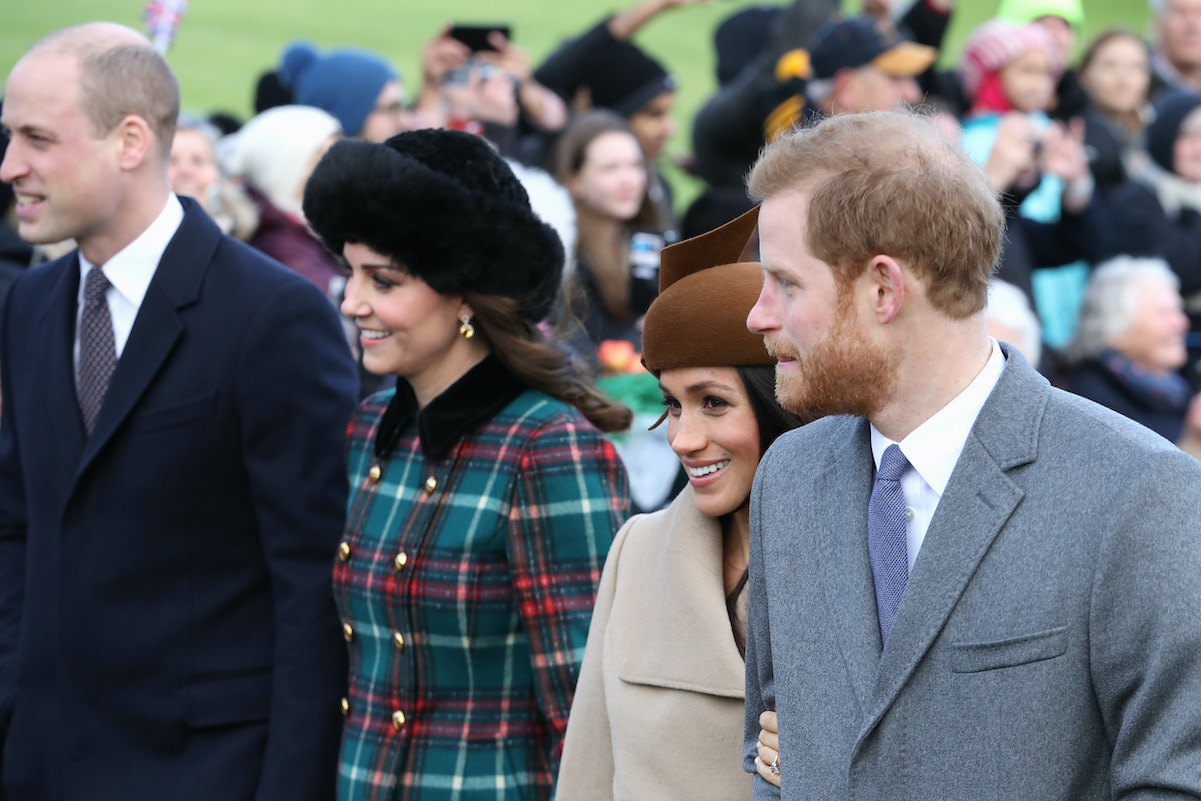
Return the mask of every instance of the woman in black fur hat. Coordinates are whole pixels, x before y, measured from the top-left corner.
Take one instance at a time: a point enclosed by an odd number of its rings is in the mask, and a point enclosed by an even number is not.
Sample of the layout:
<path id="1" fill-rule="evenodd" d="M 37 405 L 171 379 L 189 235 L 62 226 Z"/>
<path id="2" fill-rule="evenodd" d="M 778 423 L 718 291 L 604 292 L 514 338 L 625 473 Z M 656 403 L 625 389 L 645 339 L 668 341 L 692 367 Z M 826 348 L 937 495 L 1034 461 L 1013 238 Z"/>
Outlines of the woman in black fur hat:
<path id="1" fill-rule="evenodd" d="M 628 486 L 620 459 L 600 431 L 627 427 L 630 411 L 607 401 L 538 330 L 559 290 L 564 252 L 555 231 L 532 214 L 525 192 L 501 158 L 481 139 L 462 132 L 427 130 L 401 134 L 382 145 L 350 140 L 335 144 L 317 166 L 305 191 L 304 212 L 311 225 L 351 268 L 342 310 L 358 324 L 367 369 L 398 376 L 398 389 L 367 398 L 348 429 L 351 492 L 346 533 L 335 564 L 334 586 L 350 654 L 350 678 L 338 798 L 445 798 L 452 788 L 488 789 L 489 798 L 550 798 L 600 570 L 614 533 L 628 513 Z"/>

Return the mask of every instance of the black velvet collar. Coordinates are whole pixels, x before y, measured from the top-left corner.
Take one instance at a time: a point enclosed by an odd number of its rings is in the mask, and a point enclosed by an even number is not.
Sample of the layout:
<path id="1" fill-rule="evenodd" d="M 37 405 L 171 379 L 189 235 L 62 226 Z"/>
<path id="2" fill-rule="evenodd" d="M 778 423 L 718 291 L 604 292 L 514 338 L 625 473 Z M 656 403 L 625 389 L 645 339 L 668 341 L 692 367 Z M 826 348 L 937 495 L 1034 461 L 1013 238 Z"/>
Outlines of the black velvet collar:
<path id="1" fill-rule="evenodd" d="M 447 454 L 452 446 L 468 432 L 486 422 L 527 388 L 494 356 L 490 355 L 471 369 L 423 409 L 418 411 L 416 398 L 409 383 L 403 379 L 398 379 L 396 391 L 381 420 L 374 445 L 374 453 L 379 459 L 388 458 L 401 434 L 415 414 L 422 451 L 429 460 L 439 460 Z"/>

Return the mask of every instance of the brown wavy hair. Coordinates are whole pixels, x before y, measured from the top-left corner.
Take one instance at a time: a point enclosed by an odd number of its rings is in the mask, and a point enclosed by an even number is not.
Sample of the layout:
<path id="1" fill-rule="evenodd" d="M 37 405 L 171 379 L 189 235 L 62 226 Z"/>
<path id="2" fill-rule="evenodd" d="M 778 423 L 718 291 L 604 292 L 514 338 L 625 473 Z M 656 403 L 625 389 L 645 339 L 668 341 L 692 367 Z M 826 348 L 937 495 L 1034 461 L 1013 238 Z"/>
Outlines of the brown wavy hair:
<path id="1" fill-rule="evenodd" d="M 596 385 L 591 376 L 591 370 L 562 346 L 547 339 L 540 328 L 523 313 L 517 301 L 512 298 L 469 292 L 461 293 L 474 313 L 473 323 L 477 330 L 489 343 L 492 352 L 514 376 L 529 387 L 543 392 L 578 409 L 590 422 L 604 433 L 628 430 L 634 415 L 628 407 L 607 398 Z"/>

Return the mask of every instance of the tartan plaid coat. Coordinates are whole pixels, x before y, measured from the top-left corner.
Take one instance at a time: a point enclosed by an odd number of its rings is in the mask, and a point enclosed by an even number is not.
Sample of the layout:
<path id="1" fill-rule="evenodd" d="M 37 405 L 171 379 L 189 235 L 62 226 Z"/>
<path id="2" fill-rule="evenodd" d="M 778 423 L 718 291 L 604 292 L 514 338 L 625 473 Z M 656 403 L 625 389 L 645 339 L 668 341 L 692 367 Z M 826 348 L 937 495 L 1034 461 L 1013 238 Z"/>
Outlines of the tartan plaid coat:
<path id="1" fill-rule="evenodd" d="M 350 679 L 338 782 L 339 798 L 370 801 L 398 799 L 550 799 L 600 574 L 609 545 L 629 510 L 627 475 L 612 445 L 574 408 L 521 385 L 494 359 L 489 357 L 419 413 L 408 384 L 365 400 L 349 427 L 351 496 L 346 533 L 335 564 L 334 587 L 350 654 Z"/>

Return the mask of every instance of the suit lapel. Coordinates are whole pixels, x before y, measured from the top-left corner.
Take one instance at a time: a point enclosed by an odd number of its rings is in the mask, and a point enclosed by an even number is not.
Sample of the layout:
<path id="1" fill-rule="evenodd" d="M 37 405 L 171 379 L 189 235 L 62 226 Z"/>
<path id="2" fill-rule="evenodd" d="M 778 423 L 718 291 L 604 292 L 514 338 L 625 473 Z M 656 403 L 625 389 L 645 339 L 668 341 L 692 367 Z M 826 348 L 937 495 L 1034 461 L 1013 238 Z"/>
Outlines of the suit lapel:
<path id="1" fill-rule="evenodd" d="M 48 415 L 58 440 L 71 464 L 76 463 L 84 446 L 85 433 L 78 403 L 74 366 L 75 320 L 79 275 L 78 256 L 73 254 L 58 264 L 39 269 L 57 269 L 59 273 L 50 295 L 52 301 L 47 307 L 40 324 L 45 325 L 47 348 L 47 380 L 46 393 L 47 409 L 62 409 L 64 413 Z"/>
<path id="2" fill-rule="evenodd" d="M 185 211 L 182 223 L 166 249 L 146 293 L 98 416 L 92 436 L 86 442 L 79 468 L 81 474 L 129 415 L 185 331 L 178 310 L 195 302 L 199 295 L 201 283 L 221 236 L 219 230 L 189 198 L 181 198 Z"/>
<path id="3" fill-rule="evenodd" d="M 627 619 L 629 648 L 624 648 L 618 674 L 622 680 L 736 699 L 745 698 L 745 666 L 733 637 L 724 600 L 721 529 L 716 521 L 703 515 L 696 507 L 691 487 L 685 487 L 670 507 L 665 542 L 633 587 L 637 595 L 630 606 L 638 612 Z"/>
<path id="4" fill-rule="evenodd" d="M 901 602 L 887 646 L 882 655 L 869 712 L 861 730 L 860 743 L 885 714 L 941 632 L 954 607 L 970 583 L 983 558 L 1025 494 L 1006 474 L 1008 470 L 1036 459 L 1039 426 L 1049 387 L 1009 346 L 1002 346 L 1007 358 L 1006 368 L 974 425 L 931 522 Z"/>
<path id="5" fill-rule="evenodd" d="M 868 710 L 881 650 L 874 587 L 867 548 L 867 508 L 873 477 L 873 463 L 866 421 L 858 421 L 846 451 L 837 453 L 818 481 L 813 497 L 825 500 L 827 512 L 818 518 L 822 586 L 842 655 L 861 708 Z M 813 510 L 798 510 L 802 515 L 811 515 Z"/>

